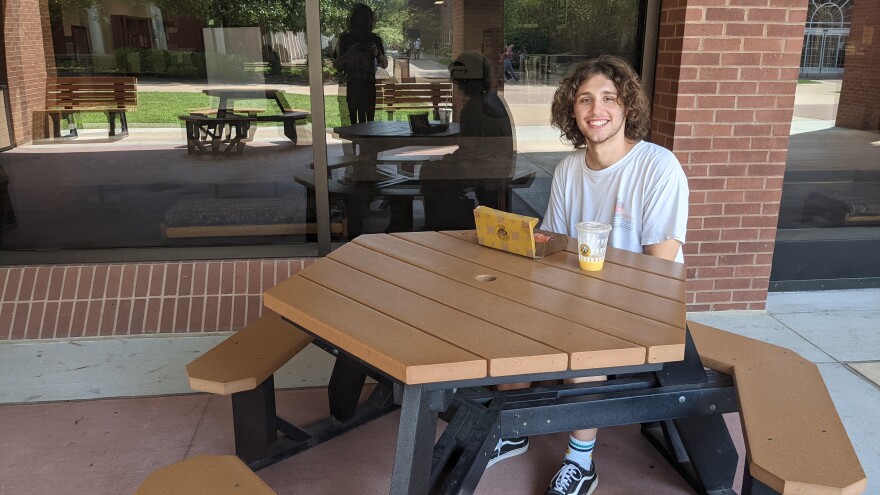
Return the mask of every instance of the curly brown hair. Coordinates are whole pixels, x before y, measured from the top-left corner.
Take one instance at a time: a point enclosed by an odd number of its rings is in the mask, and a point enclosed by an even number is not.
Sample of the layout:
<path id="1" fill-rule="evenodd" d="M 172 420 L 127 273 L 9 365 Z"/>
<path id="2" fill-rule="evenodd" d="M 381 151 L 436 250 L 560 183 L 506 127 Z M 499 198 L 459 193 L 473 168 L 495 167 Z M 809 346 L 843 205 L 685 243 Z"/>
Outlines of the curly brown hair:
<path id="1" fill-rule="evenodd" d="M 573 116 L 573 110 L 578 89 L 584 82 L 597 75 L 603 75 L 613 82 L 619 94 L 619 100 L 625 109 L 626 119 L 624 130 L 626 138 L 632 141 L 638 141 L 647 136 L 650 126 L 650 103 L 641 86 L 638 75 L 628 63 L 619 57 L 608 55 L 604 55 L 594 59 L 585 61 L 572 68 L 563 80 L 555 93 L 552 105 L 551 125 L 561 130 L 561 136 L 578 148 L 586 147 L 587 143 Z"/>

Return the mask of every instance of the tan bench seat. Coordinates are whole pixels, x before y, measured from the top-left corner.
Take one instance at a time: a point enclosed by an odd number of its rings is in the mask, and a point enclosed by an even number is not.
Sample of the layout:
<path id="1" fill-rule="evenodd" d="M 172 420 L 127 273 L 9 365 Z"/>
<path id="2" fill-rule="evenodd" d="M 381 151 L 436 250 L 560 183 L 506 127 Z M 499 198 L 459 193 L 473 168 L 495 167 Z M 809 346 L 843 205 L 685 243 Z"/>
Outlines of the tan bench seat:
<path id="1" fill-rule="evenodd" d="M 49 127 L 39 128 L 40 123 L 44 124 L 47 116 L 51 118 L 54 137 L 60 137 L 60 120 L 65 117 L 71 125 L 69 137 L 76 137 L 78 133 L 72 115 L 81 112 L 102 112 L 108 115 L 109 137 L 117 136 L 116 127 L 116 119 L 120 121 L 121 131 L 118 135 L 128 135 L 128 128 L 126 112 L 137 110 L 137 78 L 123 76 L 101 77 L 70 77 L 48 78 L 46 82 L 46 93 L 45 109 L 35 110 L 34 129 L 34 136 L 43 135 L 48 138 Z"/>
<path id="2" fill-rule="evenodd" d="M 740 404 L 741 418 L 747 453 L 747 465 L 750 476 L 780 494 L 860 494 L 866 489 L 866 477 L 817 367 L 791 350 L 693 322 L 687 323 L 703 364 L 711 369 L 732 375 Z"/>
<path id="3" fill-rule="evenodd" d="M 285 321 L 276 313 L 266 310 L 261 317 L 191 362 L 186 367 L 191 389 L 222 395 L 231 395 L 236 455 L 254 469 L 266 466 L 266 459 L 273 459 L 272 451 L 280 444 L 288 443 L 288 435 L 299 438 L 309 436 L 276 415 L 274 373 L 312 341 L 311 337 Z M 278 431 L 284 432 L 286 436 L 279 437 Z"/>
<path id="4" fill-rule="evenodd" d="M 136 495 L 271 495 L 276 493 L 240 460 L 236 456 L 226 455 L 198 455 L 180 462 L 158 469 L 151 473 L 137 491 Z"/>
<path id="5" fill-rule="evenodd" d="M 392 120 L 395 110 L 416 109 L 433 110 L 434 119 L 440 119 L 439 112 L 441 104 L 447 104 L 451 101 L 452 87 L 450 82 L 433 82 L 429 83 L 385 83 L 376 85 L 377 95 L 376 111 L 387 111 L 388 120 Z"/>
<path id="6" fill-rule="evenodd" d="M 225 395 L 254 389 L 272 375 L 282 366 L 311 342 L 312 338 L 286 322 L 276 313 L 267 310 L 264 315 L 187 365 L 186 369 L 189 377 L 190 385 L 193 390 Z"/>
<path id="7" fill-rule="evenodd" d="M 359 401 L 366 377 L 370 372 L 356 363 L 347 361 L 340 367 L 338 361 L 331 375 L 328 393 L 331 417 L 301 427 L 290 423 L 277 415 L 274 381 L 274 373 L 310 343 L 313 338 L 272 311 L 265 309 L 262 316 L 187 365 L 187 373 L 193 390 L 231 396 L 235 454 L 252 469 L 258 470 L 328 440 L 394 409 L 392 387 L 390 382 L 374 375 L 379 383 L 364 403 Z"/>

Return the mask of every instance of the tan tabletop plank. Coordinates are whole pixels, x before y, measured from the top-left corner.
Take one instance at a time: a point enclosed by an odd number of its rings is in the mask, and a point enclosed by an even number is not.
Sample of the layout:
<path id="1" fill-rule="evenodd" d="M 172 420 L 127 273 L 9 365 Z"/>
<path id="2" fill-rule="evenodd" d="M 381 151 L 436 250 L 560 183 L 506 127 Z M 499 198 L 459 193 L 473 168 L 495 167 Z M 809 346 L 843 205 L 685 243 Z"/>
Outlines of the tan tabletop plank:
<path id="1" fill-rule="evenodd" d="M 329 259 L 316 264 L 301 272 L 303 277 L 388 316 L 488 360 L 489 376 L 507 376 L 528 373 L 558 372 L 568 369 L 568 355 L 564 352 L 431 300 Z"/>
<path id="2" fill-rule="evenodd" d="M 636 315 L 558 290 L 544 286 L 460 259 L 393 236 L 381 235 L 362 235 L 353 242 L 400 260 L 516 302 L 525 303 L 533 307 L 583 325 L 587 325 L 604 333 L 644 346 L 647 350 L 647 361 L 651 363 L 683 360 L 684 353 L 684 325 L 680 328 Z M 487 276 L 492 277 L 492 281 L 485 281 Z"/>
<path id="3" fill-rule="evenodd" d="M 682 281 L 686 281 L 686 268 L 684 264 L 678 263 L 671 263 L 666 260 L 642 254 L 615 248 L 609 247 L 606 252 L 606 261 L 612 263 L 625 266 L 646 272 Z M 569 237 L 566 251 L 577 254 L 577 239 Z M 454 234 L 473 233 L 473 230 L 459 230 L 457 231 L 445 231 Z"/>
<path id="4" fill-rule="evenodd" d="M 686 268 L 684 264 L 680 263 L 673 263 L 659 258 L 612 247 L 608 247 L 606 251 L 606 262 L 614 263 L 632 267 L 644 271 L 683 281 L 686 281 Z M 569 238 L 568 245 L 566 251 L 577 254 L 577 238 Z"/>
<path id="5" fill-rule="evenodd" d="M 686 283 L 681 280 L 666 277 L 635 269 L 628 266 L 611 263 L 606 263 L 601 271 L 593 272 L 584 271 L 579 268 L 577 254 L 566 251 L 562 251 L 537 261 L 545 264 L 605 281 L 610 283 L 614 283 L 654 295 L 675 301 L 679 304 L 685 300 Z"/>
<path id="6" fill-rule="evenodd" d="M 333 259 L 404 289 L 450 306 L 464 312 L 555 348 L 567 351 L 570 355 L 569 369 L 581 370 L 644 364 L 646 360 L 646 351 L 643 346 L 614 337 L 585 326 L 452 280 L 444 276 L 405 263 L 353 243 L 349 243 L 328 256 Z"/>
<path id="7" fill-rule="evenodd" d="M 577 254 L 564 251 L 538 260 L 538 262 L 596 278 L 609 282 L 678 301 L 684 301 L 685 297 L 686 285 L 685 281 L 671 278 L 621 264 L 607 263 L 602 270 L 595 272 L 582 271 L 578 265 Z M 446 231 L 440 233 L 465 240 L 474 244 L 478 244 L 477 236 L 475 231 L 470 230 L 466 231 Z"/>
<path id="8" fill-rule="evenodd" d="M 406 384 L 414 384 L 480 378 L 487 376 L 487 365 L 486 360 L 375 311 L 316 284 L 296 274 L 264 293 L 264 303 L 266 307 L 306 328 L 323 339 L 372 365 Z M 294 301 L 294 306 L 284 301 Z"/>
<path id="9" fill-rule="evenodd" d="M 591 277 L 581 270 L 573 271 L 562 270 L 539 262 L 533 259 L 474 244 L 458 238 L 435 232 L 393 234 L 395 236 L 450 255 L 539 284 L 644 317 L 657 320 L 684 329 L 686 316 L 683 298 L 676 301 L 612 283 L 596 277 Z"/>

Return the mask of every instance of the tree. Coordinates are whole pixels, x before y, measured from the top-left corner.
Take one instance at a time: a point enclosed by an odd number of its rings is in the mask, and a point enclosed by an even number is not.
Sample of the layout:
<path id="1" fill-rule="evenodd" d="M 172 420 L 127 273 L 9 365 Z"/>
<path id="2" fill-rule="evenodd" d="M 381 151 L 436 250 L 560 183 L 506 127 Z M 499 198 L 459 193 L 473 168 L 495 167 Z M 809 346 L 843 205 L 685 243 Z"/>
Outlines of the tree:
<path id="1" fill-rule="evenodd" d="M 639 0 L 559 0 L 555 3 L 544 0 L 505 0 L 505 32 L 517 37 L 525 38 L 532 37 L 532 43 L 540 43 L 543 34 L 548 37 L 547 52 L 568 52 L 593 55 L 601 52 L 622 50 L 622 45 L 634 37 L 639 17 Z M 529 46 L 529 42 L 524 40 L 525 46 L 534 52 L 544 51 L 539 47 Z"/>

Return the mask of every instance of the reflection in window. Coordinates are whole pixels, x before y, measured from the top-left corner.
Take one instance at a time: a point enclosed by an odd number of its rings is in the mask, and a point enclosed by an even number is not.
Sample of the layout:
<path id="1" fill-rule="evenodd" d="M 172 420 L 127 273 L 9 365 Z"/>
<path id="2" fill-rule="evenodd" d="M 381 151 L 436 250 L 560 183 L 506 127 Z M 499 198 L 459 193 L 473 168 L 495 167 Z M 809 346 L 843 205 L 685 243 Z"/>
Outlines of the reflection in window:
<path id="1" fill-rule="evenodd" d="M 50 0 L 46 56 L 27 63 L 46 64 L 46 100 L 31 109 L 34 124 L 27 130 L 29 141 L 0 156 L 16 223 L 2 231 L 2 249 L 14 250 L 298 243 L 314 238 L 314 199 L 310 202 L 307 188 L 292 180 L 295 175 L 310 176 L 313 160 L 307 68 L 304 1 L 263 1 L 243 4 L 226 1 L 164 0 L 145 2 L 107 0 Z"/>
<path id="2" fill-rule="evenodd" d="M 550 103 L 560 79 L 577 62 L 603 54 L 618 54 L 640 68 L 643 39 L 639 1 L 591 0 L 540 2 L 521 0 L 381 1 L 365 1 L 376 13 L 375 33 L 381 37 L 388 59 L 388 69 L 375 68 L 377 109 L 374 122 L 351 127 L 345 111 L 346 83 L 330 79 L 324 91 L 338 96 L 337 104 L 326 109 L 327 126 L 333 129 L 329 142 L 331 208 L 347 219 L 348 238 L 361 233 L 473 227 L 472 209 L 480 203 L 531 216 L 542 216 L 548 203 L 550 182 L 556 163 L 571 150 L 550 126 Z M 326 0 L 321 2 L 322 34 L 329 39 L 325 65 L 334 67 L 336 40 L 346 30 L 345 17 L 351 3 Z M 420 114 L 442 127 L 448 114 L 452 125 L 433 134 L 413 135 L 408 119 Z M 461 60 L 468 55 L 486 62 L 472 64 Z M 504 166 L 488 166 L 503 159 Z"/>
<path id="3" fill-rule="evenodd" d="M 880 133 L 876 115 L 868 102 L 877 100 L 878 87 L 871 82 L 878 48 L 876 38 L 869 35 L 877 29 L 877 19 L 858 11 L 871 5 L 868 0 L 811 0 L 807 18 L 800 79 L 797 86 L 782 193 L 770 288 L 777 290 L 796 290 L 868 286 L 866 281 L 880 279 L 880 264 L 877 257 L 880 243 Z"/>

